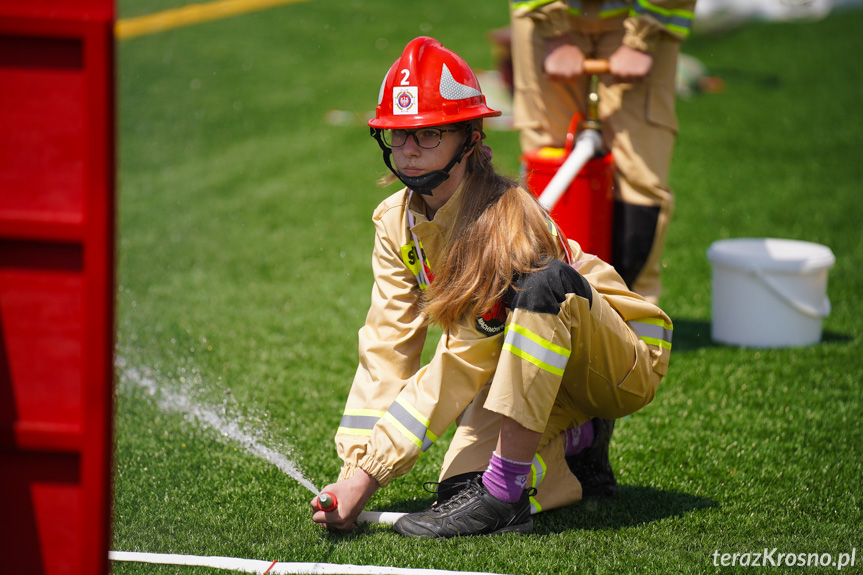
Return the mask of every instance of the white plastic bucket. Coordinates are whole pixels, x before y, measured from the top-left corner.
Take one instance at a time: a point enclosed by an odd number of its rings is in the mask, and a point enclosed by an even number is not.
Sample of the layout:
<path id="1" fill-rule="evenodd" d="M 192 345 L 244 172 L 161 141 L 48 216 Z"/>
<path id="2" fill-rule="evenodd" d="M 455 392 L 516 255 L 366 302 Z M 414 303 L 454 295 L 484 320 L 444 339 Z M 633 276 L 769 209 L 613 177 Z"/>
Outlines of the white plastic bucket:
<path id="1" fill-rule="evenodd" d="M 785 347 L 810 345 L 820 341 L 822 333 L 822 320 L 830 313 L 830 302 L 826 294 L 828 271 L 835 263 L 835 256 L 827 246 L 809 242 L 769 238 L 741 238 L 715 241 L 706 252 L 713 267 L 712 282 L 712 339 L 721 343 L 753 347 Z"/>

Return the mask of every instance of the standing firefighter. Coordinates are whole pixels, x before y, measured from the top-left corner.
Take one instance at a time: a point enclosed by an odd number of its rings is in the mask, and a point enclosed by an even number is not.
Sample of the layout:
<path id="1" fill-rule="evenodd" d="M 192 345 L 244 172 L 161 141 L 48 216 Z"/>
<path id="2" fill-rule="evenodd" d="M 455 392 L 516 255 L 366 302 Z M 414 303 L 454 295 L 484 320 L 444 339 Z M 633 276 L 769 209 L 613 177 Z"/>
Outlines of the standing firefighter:
<path id="1" fill-rule="evenodd" d="M 487 107 L 474 73 L 460 57 L 429 37 L 411 40 L 385 77 L 371 131 L 383 151 L 384 163 L 406 187 L 383 201 L 375 211 L 374 282 L 369 313 L 359 336 L 359 365 L 335 441 L 343 466 L 338 481 L 324 488 L 340 502 L 337 509 L 324 513 L 313 500 L 313 520 L 335 530 L 349 529 L 374 492 L 405 473 L 454 421 L 458 426 L 441 470 L 437 503 L 429 510 L 404 516 L 394 526 L 398 532 L 413 536 L 437 537 L 531 531 L 531 512 L 563 506 L 587 497 L 611 496 L 617 489 L 607 454 L 614 421 L 649 404 L 668 365 L 672 324 L 660 309 L 628 290 L 613 268 L 564 239 L 534 197 L 517 183 L 496 173 L 483 140 L 482 118 L 500 114 Z M 427 328 L 433 322 L 444 331 L 430 364 L 419 365 Z"/>
<path id="2" fill-rule="evenodd" d="M 603 121 L 605 145 L 612 151 L 617 168 L 612 263 L 632 290 L 656 302 L 661 294 L 661 257 L 675 199 L 668 185 L 668 174 L 678 126 L 675 109 L 676 69 L 680 43 L 690 32 L 696 0 L 511 0 L 513 65 L 514 73 L 514 118 L 524 152 L 543 146 L 563 147 L 573 114 L 586 114 L 587 79 L 582 69 L 585 58 L 608 59 L 611 72 L 601 77 L 599 88 L 599 114 Z"/>

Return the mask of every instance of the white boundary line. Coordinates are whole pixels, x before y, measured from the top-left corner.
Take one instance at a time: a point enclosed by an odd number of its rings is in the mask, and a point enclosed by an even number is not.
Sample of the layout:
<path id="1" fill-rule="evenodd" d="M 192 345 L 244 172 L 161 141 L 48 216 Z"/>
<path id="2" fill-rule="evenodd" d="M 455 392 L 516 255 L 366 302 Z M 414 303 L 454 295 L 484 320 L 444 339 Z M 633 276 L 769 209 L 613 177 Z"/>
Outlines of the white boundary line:
<path id="1" fill-rule="evenodd" d="M 265 575 L 304 574 L 379 575 L 494 575 L 487 573 L 426 569 L 401 568 L 381 566 L 345 565 L 322 563 L 279 562 L 212 556 L 201 556 L 113 551 L 109 551 L 109 560 L 157 564 L 195 566 L 234 570 L 240 572 Z"/>

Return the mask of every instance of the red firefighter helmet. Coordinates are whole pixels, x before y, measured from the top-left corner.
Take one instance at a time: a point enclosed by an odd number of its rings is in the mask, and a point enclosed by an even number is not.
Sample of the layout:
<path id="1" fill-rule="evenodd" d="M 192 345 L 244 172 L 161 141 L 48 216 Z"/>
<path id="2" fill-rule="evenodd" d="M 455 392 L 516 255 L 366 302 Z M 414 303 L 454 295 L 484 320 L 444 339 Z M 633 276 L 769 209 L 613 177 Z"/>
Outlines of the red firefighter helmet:
<path id="1" fill-rule="evenodd" d="M 380 129 L 397 128 L 416 128 L 461 122 L 484 117 L 498 116 L 502 113 L 488 107 L 476 76 L 463 59 L 453 52 L 443 47 L 439 41 L 428 37 L 418 37 L 408 43 L 401 56 L 390 68 L 380 88 L 376 117 L 368 122 L 369 127 Z"/>

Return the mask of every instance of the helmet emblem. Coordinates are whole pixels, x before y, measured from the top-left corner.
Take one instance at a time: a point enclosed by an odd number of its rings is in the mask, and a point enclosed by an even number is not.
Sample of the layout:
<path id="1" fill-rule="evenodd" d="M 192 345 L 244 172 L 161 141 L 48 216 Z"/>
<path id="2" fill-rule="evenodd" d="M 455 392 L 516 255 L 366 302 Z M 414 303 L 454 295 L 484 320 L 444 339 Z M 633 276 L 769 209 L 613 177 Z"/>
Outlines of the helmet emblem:
<path id="1" fill-rule="evenodd" d="M 418 96 L 417 87 L 412 86 L 406 87 L 399 87 L 393 90 L 393 113 L 397 115 L 409 115 L 418 113 Z"/>

